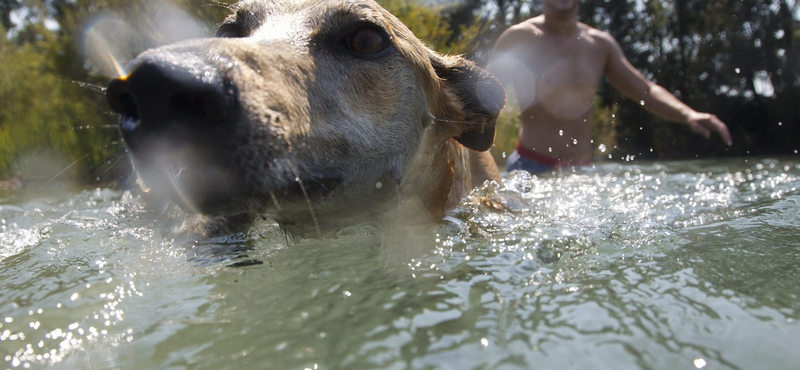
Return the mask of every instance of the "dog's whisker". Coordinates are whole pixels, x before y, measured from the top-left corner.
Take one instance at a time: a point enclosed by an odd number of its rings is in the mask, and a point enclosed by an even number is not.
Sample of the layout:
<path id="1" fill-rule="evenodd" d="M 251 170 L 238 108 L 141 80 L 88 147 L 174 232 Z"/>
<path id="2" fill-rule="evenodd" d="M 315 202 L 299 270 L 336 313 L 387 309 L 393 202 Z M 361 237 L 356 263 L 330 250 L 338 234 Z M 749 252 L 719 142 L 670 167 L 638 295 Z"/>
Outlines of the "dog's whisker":
<path id="1" fill-rule="evenodd" d="M 286 163 L 288 167 L 295 177 L 295 178 L 299 185 L 304 196 L 312 218 L 315 228 L 318 237 L 321 237 L 322 234 L 316 214 L 314 210 L 313 205 L 304 185 L 297 171 L 292 163 L 289 159 L 286 159 Z"/>
<path id="2" fill-rule="evenodd" d="M 101 94 L 105 94 L 106 90 L 106 87 L 104 86 L 82 81 L 74 81 L 73 79 L 72 83 L 78 85 L 79 87 L 88 89 Z"/>
<path id="3" fill-rule="evenodd" d="M 464 124 L 471 123 L 466 121 L 461 121 L 445 119 L 436 117 L 433 117 L 434 120 L 438 122 L 449 123 L 460 124 Z"/>
<path id="4" fill-rule="evenodd" d="M 282 233 L 283 233 L 285 240 L 287 248 L 288 247 L 291 245 L 290 234 L 287 227 L 284 225 L 279 225 L 280 228 Z"/>
<path id="5" fill-rule="evenodd" d="M 199 5 L 202 7 L 218 7 L 230 10 L 236 9 L 235 8 L 234 4 L 230 4 L 218 1 L 214 1 L 216 2 L 208 2 L 210 3 Z"/>
<path id="6" fill-rule="evenodd" d="M 102 178 L 118 165 L 122 160 L 127 159 L 129 158 L 124 153 L 116 156 L 116 158 L 113 162 L 109 163 L 108 164 L 108 168 L 97 176 L 98 178 Z"/>
<path id="7" fill-rule="evenodd" d="M 279 212 L 283 209 L 280 205 L 276 195 L 275 194 L 272 190 L 269 190 L 268 192 L 274 205 L 275 206 L 277 211 Z M 270 170 L 274 170 L 275 169 L 275 165 L 279 165 L 276 162 L 274 166 L 273 163 L 268 163 L 267 165 Z"/>
<path id="8" fill-rule="evenodd" d="M 197 206 L 190 197 L 186 195 L 184 189 L 179 183 L 177 178 L 182 170 L 177 171 L 171 171 L 167 170 L 167 175 L 166 177 L 172 187 L 183 204 L 189 207 L 196 213 L 198 208 Z M 163 168 L 169 168 L 168 166 Z"/>
<path id="9" fill-rule="evenodd" d="M 269 191 L 270 196 L 273 203 L 276 208 L 276 209 L 279 213 L 282 209 L 276 196 L 273 191 Z"/>
<path id="10" fill-rule="evenodd" d="M 52 184 L 53 182 L 69 170 L 85 159 L 99 150 L 103 150 L 107 148 L 112 145 L 120 145 L 120 141 L 114 141 L 107 144 L 98 149 L 91 150 L 81 156 L 68 165 L 64 167 L 61 171 L 54 175 L 46 182 L 42 186 L 42 188 L 45 188 Z"/>
<path id="11" fill-rule="evenodd" d="M 42 186 L 43 188 L 47 187 L 51 184 L 59 177 L 90 155 L 94 153 L 94 151 L 89 151 L 74 161 L 59 172 L 52 177 Z"/>
<path id="12" fill-rule="evenodd" d="M 85 130 L 96 129 L 111 129 L 118 130 L 118 126 L 116 125 L 98 125 L 96 126 L 88 125 L 86 126 L 81 126 L 73 127 L 74 132 L 75 131 Z M 110 143 L 115 145 L 120 144 L 118 143 L 120 142 L 117 141 Z"/>

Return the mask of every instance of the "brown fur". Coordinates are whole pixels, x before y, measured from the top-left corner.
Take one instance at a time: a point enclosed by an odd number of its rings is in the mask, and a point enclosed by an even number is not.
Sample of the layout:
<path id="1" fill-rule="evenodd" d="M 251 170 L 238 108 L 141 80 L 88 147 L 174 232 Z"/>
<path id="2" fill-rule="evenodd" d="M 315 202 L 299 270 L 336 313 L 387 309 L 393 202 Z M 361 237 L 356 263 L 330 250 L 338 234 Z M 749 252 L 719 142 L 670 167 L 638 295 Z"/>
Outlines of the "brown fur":
<path id="1" fill-rule="evenodd" d="M 297 232 L 341 227 L 413 204 L 432 220 L 441 219 L 445 211 L 486 180 L 499 180 L 498 170 L 487 150 L 493 145 L 495 120 L 506 101 L 502 86 L 488 73 L 461 57 L 440 55 L 427 48 L 397 19 L 371 0 L 289 1 L 246 0 L 239 3 L 217 33 L 237 37 L 194 40 L 147 51 L 134 60 L 134 73 L 110 83 L 108 96 L 111 107 L 122 115 L 121 128 L 144 186 L 166 195 L 187 211 L 226 218 L 264 214 Z M 385 36 L 386 48 L 377 53 L 358 53 L 349 41 L 357 35 Z"/>

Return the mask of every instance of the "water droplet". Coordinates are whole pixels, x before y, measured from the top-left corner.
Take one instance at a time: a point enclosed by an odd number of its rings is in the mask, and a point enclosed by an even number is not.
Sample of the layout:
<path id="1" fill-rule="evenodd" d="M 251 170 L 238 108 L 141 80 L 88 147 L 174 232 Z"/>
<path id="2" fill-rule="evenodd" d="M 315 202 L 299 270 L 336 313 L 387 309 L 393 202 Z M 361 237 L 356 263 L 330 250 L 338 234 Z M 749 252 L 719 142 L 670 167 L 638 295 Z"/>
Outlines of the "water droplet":
<path id="1" fill-rule="evenodd" d="M 607 148 L 604 144 L 600 144 L 598 148 L 598 149 L 601 153 L 605 153 L 607 149 Z"/>
<path id="2" fill-rule="evenodd" d="M 549 147 L 548 150 L 548 152 L 552 152 L 553 151 L 552 147 Z"/>
<path id="3" fill-rule="evenodd" d="M 782 126 L 783 125 L 782 122 L 778 122 L 778 126 Z"/>
<path id="4" fill-rule="evenodd" d="M 577 139 L 573 139 L 573 141 L 572 141 L 574 145 L 577 145 L 578 143 Z"/>
<path id="5" fill-rule="evenodd" d="M 644 100 L 640 100 L 640 105 L 643 106 L 645 105 L 645 101 Z"/>
<path id="6" fill-rule="evenodd" d="M 706 366 L 706 362 L 704 359 L 700 359 L 698 358 L 693 361 L 694 366 L 699 369 L 700 369 Z"/>
<path id="7" fill-rule="evenodd" d="M 741 72 L 740 68 L 735 68 L 735 73 L 738 74 Z"/>
<path id="8" fill-rule="evenodd" d="M 559 136 L 563 136 L 564 135 L 564 131 L 563 130 L 559 130 Z"/>

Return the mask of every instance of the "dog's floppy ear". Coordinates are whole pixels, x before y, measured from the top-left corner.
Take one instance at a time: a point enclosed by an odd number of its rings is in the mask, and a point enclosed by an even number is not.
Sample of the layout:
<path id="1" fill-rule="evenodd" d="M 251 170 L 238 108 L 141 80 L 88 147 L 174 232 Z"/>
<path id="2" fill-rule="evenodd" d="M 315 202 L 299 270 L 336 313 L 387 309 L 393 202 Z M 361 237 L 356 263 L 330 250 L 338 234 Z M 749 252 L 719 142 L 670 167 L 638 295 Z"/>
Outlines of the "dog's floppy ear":
<path id="1" fill-rule="evenodd" d="M 492 74 L 476 65 L 472 62 L 460 56 L 444 56 L 432 53 L 432 65 L 441 83 L 443 106 L 439 108 L 439 113 L 447 117 L 436 117 L 455 124 L 453 138 L 466 147 L 478 151 L 488 151 L 494 144 L 496 120 L 505 104 L 505 92 L 503 87 L 500 83 Z"/>

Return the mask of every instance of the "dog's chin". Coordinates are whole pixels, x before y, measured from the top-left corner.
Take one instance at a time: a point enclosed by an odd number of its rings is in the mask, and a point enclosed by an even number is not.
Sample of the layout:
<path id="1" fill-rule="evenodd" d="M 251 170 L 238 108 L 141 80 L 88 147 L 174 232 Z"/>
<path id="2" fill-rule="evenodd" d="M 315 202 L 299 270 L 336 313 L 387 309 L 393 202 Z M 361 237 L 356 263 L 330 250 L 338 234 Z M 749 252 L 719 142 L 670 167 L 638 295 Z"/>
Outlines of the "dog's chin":
<path id="1" fill-rule="evenodd" d="M 249 207 L 246 201 L 236 196 L 236 194 L 224 193 L 217 191 L 210 191 L 206 189 L 184 189 L 173 189 L 170 197 L 184 212 L 212 216 L 228 216 L 246 213 L 250 211 Z"/>
<path id="2" fill-rule="evenodd" d="M 137 165 L 137 169 L 146 189 L 177 204 L 182 210 L 188 213 L 216 216 L 222 216 L 242 213 L 247 211 L 248 204 L 242 197 L 241 187 L 229 170 L 216 166 L 205 165 L 187 166 L 179 168 L 173 168 L 151 164 L 143 165 L 140 161 Z"/>
<path id="3" fill-rule="evenodd" d="M 194 162 L 180 166 L 162 161 L 154 162 L 139 159 L 135 165 L 143 186 L 147 191 L 178 205 L 184 212 L 212 216 L 228 216 L 246 213 L 252 214 L 261 213 L 277 214 L 283 211 L 299 209 L 306 213 L 309 205 L 334 197 L 344 181 L 340 176 L 332 176 L 319 174 L 296 177 L 292 174 L 278 173 L 264 174 L 265 181 L 255 188 L 250 184 L 238 178 L 232 167 L 206 162 Z"/>

